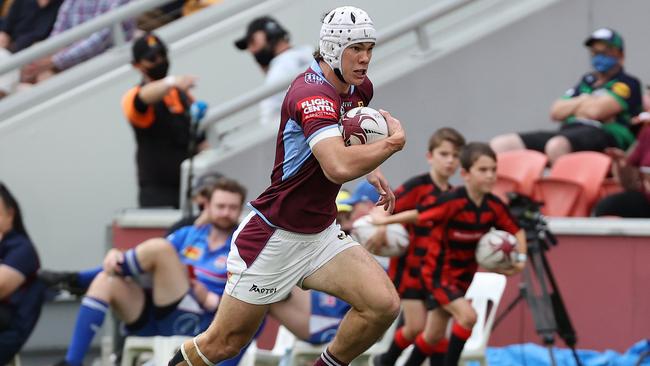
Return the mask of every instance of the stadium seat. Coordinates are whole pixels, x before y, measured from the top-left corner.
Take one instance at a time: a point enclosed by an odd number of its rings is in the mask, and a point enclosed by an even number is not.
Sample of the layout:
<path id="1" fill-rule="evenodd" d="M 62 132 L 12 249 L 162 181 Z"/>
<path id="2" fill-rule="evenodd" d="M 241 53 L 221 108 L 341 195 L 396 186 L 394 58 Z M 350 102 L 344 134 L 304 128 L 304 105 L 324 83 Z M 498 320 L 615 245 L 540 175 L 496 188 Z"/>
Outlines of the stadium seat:
<path id="1" fill-rule="evenodd" d="M 614 194 L 619 193 L 624 191 L 623 187 L 620 184 L 617 179 L 611 177 L 604 180 L 599 193 L 599 199 L 601 199 L 607 196 Z"/>
<path id="2" fill-rule="evenodd" d="M 507 203 L 506 192 L 516 192 L 528 196 L 532 196 L 535 181 L 541 176 L 548 160 L 546 155 L 537 151 L 531 150 L 519 150 L 503 152 L 497 155 L 497 181 L 492 192 Z"/>
<path id="3" fill-rule="evenodd" d="M 551 170 L 549 176 L 538 179 L 535 183 L 533 198 L 543 202 L 542 213 L 548 216 L 577 216 L 582 217 L 589 216 L 591 208 L 599 196 L 603 182 L 610 168 L 611 158 L 604 154 L 596 152 L 577 152 L 562 156 L 556 161 Z"/>
<path id="4" fill-rule="evenodd" d="M 318 358 L 323 351 L 326 345 L 321 345 L 317 346 L 300 340 L 296 340 L 291 353 L 291 359 L 288 366 L 311 365 L 316 358 Z M 397 328 L 398 320 L 397 318 L 378 342 L 377 342 L 361 355 L 356 358 L 351 365 L 367 365 L 369 357 L 372 355 L 380 354 L 388 350 L 394 334 Z"/>
<path id="5" fill-rule="evenodd" d="M 487 365 L 485 354 L 492 328 L 495 318 L 497 309 L 506 286 L 506 277 L 502 274 L 483 272 L 478 272 L 475 275 L 465 297 L 471 300 L 471 303 L 477 314 L 477 321 L 472 330 L 472 334 L 465 344 L 459 363 L 466 366 L 470 361 L 478 361 L 483 366 Z"/>
<path id="6" fill-rule="evenodd" d="M 141 353 L 146 352 L 153 352 L 153 365 L 166 365 L 169 360 L 179 348 L 182 343 L 191 337 L 183 336 L 173 336 L 167 337 L 163 336 L 143 337 L 130 336 L 126 338 L 123 350 L 123 354 L 121 364 L 123 366 L 130 366 L 135 364 L 134 362 Z"/>

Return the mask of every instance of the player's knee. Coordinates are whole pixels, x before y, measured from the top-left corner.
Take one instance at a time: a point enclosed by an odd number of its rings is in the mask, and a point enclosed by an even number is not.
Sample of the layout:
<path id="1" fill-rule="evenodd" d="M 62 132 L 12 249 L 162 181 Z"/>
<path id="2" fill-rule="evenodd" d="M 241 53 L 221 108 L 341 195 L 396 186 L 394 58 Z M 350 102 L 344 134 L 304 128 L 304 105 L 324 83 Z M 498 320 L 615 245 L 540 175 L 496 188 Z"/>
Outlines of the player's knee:
<path id="1" fill-rule="evenodd" d="M 463 328 L 468 329 L 472 329 L 475 324 L 477 320 L 477 315 L 476 313 L 472 308 L 471 311 L 464 312 L 464 313 L 460 315 L 459 319 L 457 319 L 457 321 Z"/>
<path id="2" fill-rule="evenodd" d="M 372 307 L 377 317 L 389 324 L 399 315 L 400 307 L 400 300 L 396 292 L 393 289 L 392 291 L 388 290 L 373 304 L 374 306 Z"/>
<path id="3" fill-rule="evenodd" d="M 437 343 L 439 341 L 445 337 L 446 327 L 445 327 L 441 329 L 426 329 L 423 331 L 423 335 L 424 339 L 427 343 L 432 345 Z"/>

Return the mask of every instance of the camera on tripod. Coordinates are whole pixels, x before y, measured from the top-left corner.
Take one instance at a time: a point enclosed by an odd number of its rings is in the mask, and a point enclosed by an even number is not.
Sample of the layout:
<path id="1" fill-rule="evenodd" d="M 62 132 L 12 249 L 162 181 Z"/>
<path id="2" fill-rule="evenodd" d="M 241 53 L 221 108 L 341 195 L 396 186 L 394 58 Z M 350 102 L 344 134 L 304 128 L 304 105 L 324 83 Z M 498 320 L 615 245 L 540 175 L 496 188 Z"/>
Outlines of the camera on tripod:
<path id="1" fill-rule="evenodd" d="M 557 239 L 549 229 L 547 221 L 541 212 L 541 208 L 544 202 L 538 202 L 527 196 L 514 192 L 507 192 L 509 203 L 510 212 L 517 221 L 519 226 L 526 232 L 527 240 L 533 243 L 539 241 L 543 250 L 547 250 L 552 246 L 557 245 Z"/>

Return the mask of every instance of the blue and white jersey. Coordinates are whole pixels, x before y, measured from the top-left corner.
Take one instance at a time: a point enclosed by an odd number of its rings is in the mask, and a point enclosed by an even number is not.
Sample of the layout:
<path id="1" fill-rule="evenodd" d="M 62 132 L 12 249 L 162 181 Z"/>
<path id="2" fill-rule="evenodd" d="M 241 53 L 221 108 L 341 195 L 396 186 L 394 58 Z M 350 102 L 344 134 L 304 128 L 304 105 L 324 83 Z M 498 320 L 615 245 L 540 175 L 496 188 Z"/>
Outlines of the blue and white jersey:
<path id="1" fill-rule="evenodd" d="M 227 279 L 227 259 L 230 249 L 231 240 L 232 236 L 228 238 L 225 244 L 221 247 L 214 251 L 210 250 L 208 244 L 208 237 L 212 227 L 209 223 L 200 227 L 188 226 L 182 228 L 167 236 L 167 240 L 174 245 L 179 255 L 181 262 L 192 268 L 195 277 L 212 292 L 222 296 Z"/>

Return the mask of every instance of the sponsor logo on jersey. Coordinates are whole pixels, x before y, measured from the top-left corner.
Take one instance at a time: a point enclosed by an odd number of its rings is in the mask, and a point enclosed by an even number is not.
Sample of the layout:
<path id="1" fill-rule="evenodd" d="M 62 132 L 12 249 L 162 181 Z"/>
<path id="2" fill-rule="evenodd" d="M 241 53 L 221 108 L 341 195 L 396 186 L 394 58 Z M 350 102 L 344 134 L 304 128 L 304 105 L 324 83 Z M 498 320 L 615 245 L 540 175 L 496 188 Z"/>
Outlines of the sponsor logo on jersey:
<path id="1" fill-rule="evenodd" d="M 309 84 L 313 84 L 320 85 L 324 84 L 324 79 L 320 76 L 316 74 L 312 73 L 305 73 L 304 78 L 305 83 Z"/>
<path id="2" fill-rule="evenodd" d="M 183 255 L 187 258 L 192 260 L 196 260 L 200 258 L 202 256 L 203 252 L 201 249 L 193 246 L 187 246 L 183 251 Z"/>
<path id="3" fill-rule="evenodd" d="M 214 267 L 218 269 L 222 269 L 226 268 L 227 260 L 227 256 L 219 256 L 219 257 L 215 259 L 213 263 Z"/>
<path id="4" fill-rule="evenodd" d="M 324 96 L 313 96 L 300 100 L 297 105 L 297 109 L 301 112 L 302 122 L 306 123 L 313 119 L 338 120 L 338 116 L 335 102 L 331 99 Z"/>
<path id="5" fill-rule="evenodd" d="M 466 241 L 470 241 L 479 240 L 482 236 L 485 233 L 477 232 L 466 232 L 454 230 L 450 230 L 449 233 L 449 239 L 454 240 Z"/>
<path id="6" fill-rule="evenodd" d="M 631 94 L 631 91 L 628 85 L 622 82 L 617 82 L 612 85 L 612 91 L 617 95 L 625 99 L 629 98 Z"/>
<path id="7" fill-rule="evenodd" d="M 268 295 L 273 294 L 277 292 L 277 288 L 266 288 L 258 287 L 257 285 L 253 284 L 251 288 L 250 287 L 249 292 L 255 292 L 264 295 Z"/>

